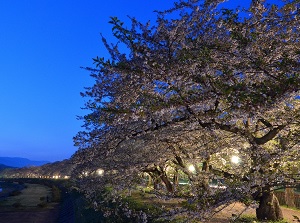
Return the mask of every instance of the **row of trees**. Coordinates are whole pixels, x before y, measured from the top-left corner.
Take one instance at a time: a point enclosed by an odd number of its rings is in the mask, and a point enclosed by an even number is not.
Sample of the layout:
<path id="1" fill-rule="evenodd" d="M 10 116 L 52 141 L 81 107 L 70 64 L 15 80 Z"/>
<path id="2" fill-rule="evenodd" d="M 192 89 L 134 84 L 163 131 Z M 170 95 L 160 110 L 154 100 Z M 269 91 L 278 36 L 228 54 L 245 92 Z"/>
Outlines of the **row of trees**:
<path id="1" fill-rule="evenodd" d="M 189 201 L 193 208 L 179 207 L 172 214 L 187 212 L 196 218 L 203 218 L 222 205 L 237 201 L 255 201 L 259 204 L 257 208 L 257 218 L 262 219 L 277 220 L 282 219 L 282 214 L 277 200 L 273 193 L 274 186 L 294 187 L 299 176 L 300 103 L 299 96 L 300 82 L 299 1 L 283 1 L 280 7 L 261 0 L 253 0 L 249 8 L 241 11 L 221 8 L 221 1 L 184 0 L 175 3 L 172 9 L 157 13 L 156 25 L 142 24 L 132 17 L 130 29 L 115 17 L 110 20 L 114 36 L 118 39 L 118 44 L 111 44 L 103 37 L 103 42 L 111 56 L 109 60 L 99 57 L 94 59 L 97 68 L 87 68 L 95 80 L 94 86 L 87 88 L 82 95 L 90 98 L 85 107 L 92 112 L 84 117 L 86 130 L 77 134 L 74 142 L 80 147 L 74 157 L 78 165 L 74 172 L 79 186 L 96 205 L 100 202 L 97 198 L 97 194 L 108 185 L 113 186 L 112 194 L 144 184 L 142 175 L 150 175 L 155 186 L 160 180 L 165 186 L 164 198 L 178 196 Z M 209 186 L 210 180 L 223 178 L 227 189 L 215 191 Z M 178 174 L 184 175 L 189 181 L 189 190 L 185 195 L 178 184 Z M 231 155 L 237 155 L 242 163 L 234 165 L 229 163 Z M 121 44 L 125 45 L 128 51 L 120 52 Z M 96 173 L 99 169 L 105 171 L 100 178 Z M 193 171 L 188 170 L 190 165 L 194 167 Z"/>
<path id="2" fill-rule="evenodd" d="M 59 161 L 52 163 L 45 164 L 41 166 L 31 166 L 20 168 L 6 168 L 2 170 L 0 170 L 0 178 L 61 178 L 66 179 L 70 177 L 71 173 L 75 166 L 72 160 L 62 160 L 64 161 Z"/>

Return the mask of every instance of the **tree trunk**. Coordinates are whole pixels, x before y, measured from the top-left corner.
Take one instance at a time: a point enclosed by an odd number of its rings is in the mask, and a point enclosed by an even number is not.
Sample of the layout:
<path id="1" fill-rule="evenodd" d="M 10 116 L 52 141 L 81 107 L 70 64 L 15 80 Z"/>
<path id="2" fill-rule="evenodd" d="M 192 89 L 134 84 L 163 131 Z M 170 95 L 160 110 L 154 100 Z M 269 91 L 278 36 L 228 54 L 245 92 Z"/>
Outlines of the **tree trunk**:
<path id="1" fill-rule="evenodd" d="M 160 166 L 160 169 L 159 170 L 157 167 L 153 168 L 152 168 L 144 170 L 146 172 L 150 174 L 153 180 L 154 188 L 155 190 L 159 190 L 159 184 L 162 180 L 165 185 L 168 192 L 173 193 L 174 191 L 172 183 L 170 181 L 167 176 L 165 171 Z"/>
<path id="2" fill-rule="evenodd" d="M 210 193 L 209 180 L 209 176 L 206 174 L 205 174 L 204 178 L 202 182 L 202 186 L 206 192 Z M 208 156 L 206 160 L 203 162 L 202 171 L 206 173 L 207 173 L 210 172 L 209 164 L 210 162 L 210 156 Z"/>
<path id="3" fill-rule="evenodd" d="M 258 220 L 267 220 L 278 221 L 283 219 L 283 215 L 277 198 L 274 194 L 270 189 L 269 187 L 263 189 L 262 195 L 259 200 L 259 206 L 256 210 L 256 215 Z"/>
<path id="4" fill-rule="evenodd" d="M 163 173 L 163 175 L 162 173 L 160 177 L 161 179 L 164 183 L 168 192 L 172 193 L 174 192 L 173 187 L 173 186 L 169 180 L 165 173 Z"/>
<path id="5" fill-rule="evenodd" d="M 151 187 L 152 183 L 152 177 L 149 173 L 148 176 L 148 182 L 147 187 Z"/>
<path id="6" fill-rule="evenodd" d="M 286 188 L 285 191 L 285 201 L 287 206 L 290 207 L 294 208 L 296 207 L 294 202 L 295 198 L 294 189 L 292 188 Z"/>
<path id="7" fill-rule="evenodd" d="M 173 184 L 174 190 L 175 192 L 179 184 L 179 179 L 178 174 L 179 176 L 178 171 L 178 170 L 179 169 L 175 168 L 173 179 Z"/>
<path id="8" fill-rule="evenodd" d="M 153 178 L 153 184 L 154 190 L 159 190 L 159 186 L 160 180 L 158 177 L 154 177 L 156 178 Z"/>

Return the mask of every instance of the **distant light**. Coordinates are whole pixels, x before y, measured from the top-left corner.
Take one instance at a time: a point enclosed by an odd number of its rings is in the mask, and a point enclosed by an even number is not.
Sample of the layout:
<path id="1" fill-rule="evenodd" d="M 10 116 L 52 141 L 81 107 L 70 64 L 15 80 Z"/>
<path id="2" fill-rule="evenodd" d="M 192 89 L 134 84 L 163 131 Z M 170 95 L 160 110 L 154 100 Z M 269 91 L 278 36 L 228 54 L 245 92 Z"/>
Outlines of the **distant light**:
<path id="1" fill-rule="evenodd" d="M 195 169 L 194 165 L 189 165 L 188 169 L 190 172 L 194 172 L 195 170 Z"/>
<path id="2" fill-rule="evenodd" d="M 102 176 L 103 176 L 104 172 L 104 170 L 102 169 L 98 169 L 97 171 L 97 175 Z"/>
<path id="3" fill-rule="evenodd" d="M 240 158 L 238 156 L 234 155 L 231 157 L 231 162 L 235 164 L 238 164 L 240 162 Z"/>

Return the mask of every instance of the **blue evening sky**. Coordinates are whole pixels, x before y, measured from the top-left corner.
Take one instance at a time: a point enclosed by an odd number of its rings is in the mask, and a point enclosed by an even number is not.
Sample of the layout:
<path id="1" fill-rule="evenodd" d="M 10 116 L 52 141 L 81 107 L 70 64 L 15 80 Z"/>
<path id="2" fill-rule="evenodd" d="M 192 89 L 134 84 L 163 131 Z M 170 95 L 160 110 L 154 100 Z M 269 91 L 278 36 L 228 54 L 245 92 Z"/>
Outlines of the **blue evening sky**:
<path id="1" fill-rule="evenodd" d="M 79 93 L 87 86 L 91 86 L 94 82 L 89 76 L 89 72 L 79 68 L 87 66 L 93 67 L 92 58 L 99 56 L 108 56 L 101 42 L 100 33 L 107 37 L 108 41 L 113 41 L 111 33 L 111 27 L 108 23 L 110 16 L 115 16 L 128 23 L 127 14 L 143 21 L 155 21 L 154 9 L 166 9 L 173 5 L 172 0 L 112 0 L 108 1 L 100 0 L 13 0 L 0 0 L 0 148 L 0 156 L 23 157 L 35 160 L 41 160 L 56 161 L 68 158 L 76 151 L 72 139 L 81 128 L 82 122 L 77 120 L 75 116 L 84 114 L 80 108 L 85 104 Z M 230 0 L 235 4 L 240 4 L 235 0 Z"/>

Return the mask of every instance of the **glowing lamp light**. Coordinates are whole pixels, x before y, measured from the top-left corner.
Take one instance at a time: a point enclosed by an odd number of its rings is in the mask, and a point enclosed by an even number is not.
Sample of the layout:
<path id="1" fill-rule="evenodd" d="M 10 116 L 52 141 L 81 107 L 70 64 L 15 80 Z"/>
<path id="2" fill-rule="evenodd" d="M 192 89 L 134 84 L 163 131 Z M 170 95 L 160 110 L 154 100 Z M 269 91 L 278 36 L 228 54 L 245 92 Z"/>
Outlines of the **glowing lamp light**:
<path id="1" fill-rule="evenodd" d="M 190 172 L 194 172 L 195 170 L 195 169 L 194 165 L 189 165 L 188 169 Z"/>
<path id="2" fill-rule="evenodd" d="M 98 169 L 97 171 L 97 175 L 102 176 L 104 174 L 104 170 L 102 169 Z"/>
<path id="3" fill-rule="evenodd" d="M 238 164 L 240 162 L 240 158 L 238 156 L 234 155 L 231 157 L 231 162 L 234 164 Z"/>

